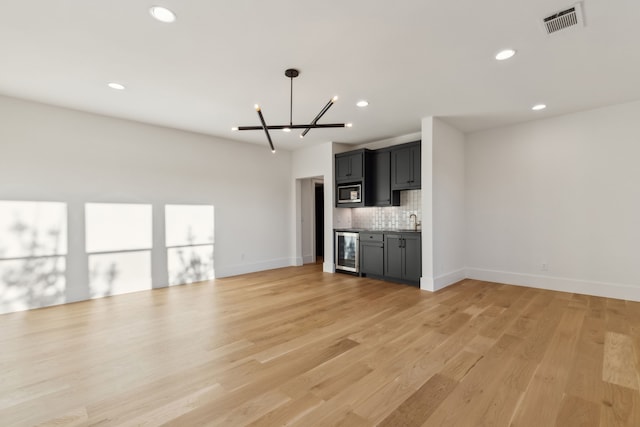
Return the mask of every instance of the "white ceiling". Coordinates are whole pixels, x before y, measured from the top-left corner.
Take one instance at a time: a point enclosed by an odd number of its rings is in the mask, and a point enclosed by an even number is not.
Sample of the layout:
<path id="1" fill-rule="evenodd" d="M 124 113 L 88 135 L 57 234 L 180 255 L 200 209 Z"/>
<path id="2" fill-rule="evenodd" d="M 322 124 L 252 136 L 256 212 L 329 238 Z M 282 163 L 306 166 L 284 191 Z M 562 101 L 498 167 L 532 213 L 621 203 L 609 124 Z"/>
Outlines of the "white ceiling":
<path id="1" fill-rule="evenodd" d="M 320 122 L 353 122 L 353 128 L 312 130 L 301 143 L 297 133 L 272 132 L 276 148 L 293 148 L 329 140 L 357 144 L 419 131 L 421 117 L 441 115 L 464 132 L 640 99 L 640 0 L 584 0 L 586 28 L 547 36 L 542 29 L 541 18 L 572 5 L 573 0 L 400 0 L 396 1 L 346 0 L 309 1 L 305 0 L 234 0 L 225 2 L 206 0 L 124 0 L 86 1 L 0 0 L 0 93 L 107 115 L 267 145 L 262 131 L 231 132 L 233 125 L 259 125 L 253 104 L 260 103 L 268 124 L 287 124 L 289 113 L 289 81 L 284 75 L 285 68 L 297 67 L 302 73 L 294 82 L 294 122 L 309 122 L 334 94 L 341 97 Z M 147 10 L 154 4 L 170 7 L 179 17 L 174 24 L 162 24 L 152 19 Z M 519 51 L 510 61 L 494 61 L 494 54 L 507 46 Z M 128 89 L 120 93 L 106 87 L 108 81 L 122 82 Z M 542 101 L 550 107 L 542 112 L 532 112 L 529 107 Z M 368 99 L 370 106 L 362 110 L 354 105 L 360 99 Z"/>

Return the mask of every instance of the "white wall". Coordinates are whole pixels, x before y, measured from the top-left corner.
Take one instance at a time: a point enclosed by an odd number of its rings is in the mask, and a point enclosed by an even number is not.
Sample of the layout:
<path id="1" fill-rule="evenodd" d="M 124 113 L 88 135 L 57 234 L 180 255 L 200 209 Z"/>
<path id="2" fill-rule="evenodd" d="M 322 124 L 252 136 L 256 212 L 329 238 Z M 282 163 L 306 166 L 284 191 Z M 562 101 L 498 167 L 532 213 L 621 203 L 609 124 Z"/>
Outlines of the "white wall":
<path id="1" fill-rule="evenodd" d="M 433 118 L 433 190 L 434 258 L 433 262 L 434 280 L 434 288 L 438 289 L 456 282 L 465 278 L 465 214 L 465 137 L 462 132 L 439 119 Z"/>
<path id="2" fill-rule="evenodd" d="M 302 206 L 301 183 L 305 178 L 322 177 L 324 184 L 324 257 L 323 272 L 334 272 L 333 230 L 335 206 L 333 187 L 334 177 L 334 163 L 333 159 L 334 153 L 333 143 L 328 142 L 321 144 L 300 148 L 292 153 L 292 171 L 293 191 L 295 198 L 292 217 L 296 219 L 291 224 L 291 247 L 296 259 L 296 264 L 301 265 L 303 256 L 302 239 Z"/>
<path id="3" fill-rule="evenodd" d="M 427 117 L 422 120 L 421 172 L 422 178 L 422 267 L 421 289 L 435 291 L 463 279 L 465 275 L 465 254 L 464 250 L 465 240 L 465 137 L 463 133 L 437 118 Z"/>
<path id="4" fill-rule="evenodd" d="M 640 300 L 640 166 L 640 101 L 497 129 L 467 135 L 466 149 L 467 275 L 472 278 L 628 299 Z"/>
<path id="5" fill-rule="evenodd" d="M 6 97 L 0 97 L 0 200 L 59 201 L 68 203 L 69 217 L 69 255 L 67 261 L 67 302 L 87 298 L 87 258 L 84 248 L 84 202 L 120 202 L 153 204 L 154 213 L 153 286 L 158 287 L 167 283 L 163 212 L 164 204 L 210 204 L 215 206 L 215 270 L 218 277 L 290 265 L 294 263 L 289 245 L 292 219 L 291 153 L 281 150 L 274 156 L 267 147 L 242 143 L 85 113 Z"/>

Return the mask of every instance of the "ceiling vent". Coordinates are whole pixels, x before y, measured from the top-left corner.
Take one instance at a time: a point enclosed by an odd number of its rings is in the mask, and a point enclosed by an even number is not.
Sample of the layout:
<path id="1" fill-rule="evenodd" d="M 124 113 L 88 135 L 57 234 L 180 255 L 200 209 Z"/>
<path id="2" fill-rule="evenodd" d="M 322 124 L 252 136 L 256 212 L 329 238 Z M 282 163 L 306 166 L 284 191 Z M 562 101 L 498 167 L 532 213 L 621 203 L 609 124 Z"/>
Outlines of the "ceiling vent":
<path id="1" fill-rule="evenodd" d="M 557 12 L 543 19 L 543 23 L 547 34 L 549 35 L 571 28 L 579 28 L 584 26 L 584 21 L 581 3 L 578 3 L 568 9 Z"/>

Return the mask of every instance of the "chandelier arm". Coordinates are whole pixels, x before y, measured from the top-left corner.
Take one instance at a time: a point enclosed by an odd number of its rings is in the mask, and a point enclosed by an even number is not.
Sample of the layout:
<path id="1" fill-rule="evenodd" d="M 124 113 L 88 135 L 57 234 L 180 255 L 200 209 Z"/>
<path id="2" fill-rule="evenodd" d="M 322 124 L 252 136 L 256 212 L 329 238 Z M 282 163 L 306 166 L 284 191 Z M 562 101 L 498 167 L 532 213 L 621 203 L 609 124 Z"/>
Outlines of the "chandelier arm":
<path id="1" fill-rule="evenodd" d="M 275 149 L 273 145 L 272 140 L 270 135 L 262 113 L 260 108 L 256 108 L 259 118 L 262 124 L 262 127 L 264 130 L 270 146 L 272 152 L 275 153 Z"/>
<path id="2" fill-rule="evenodd" d="M 334 103 L 336 98 L 332 98 L 323 108 L 320 112 L 314 119 L 311 123 L 312 125 L 316 125 L 318 120 L 325 114 Z M 303 137 L 308 133 L 311 128 L 311 127 L 305 129 L 303 133 L 302 132 L 301 137 Z"/>
<path id="3" fill-rule="evenodd" d="M 268 125 L 266 129 L 272 130 L 295 129 L 305 129 L 309 128 L 311 129 L 318 128 L 316 129 L 325 128 L 343 128 L 347 125 L 343 123 L 331 123 L 329 124 L 310 124 L 288 125 Z M 262 130 L 264 126 L 240 126 L 236 128 L 238 131 L 257 130 Z"/>

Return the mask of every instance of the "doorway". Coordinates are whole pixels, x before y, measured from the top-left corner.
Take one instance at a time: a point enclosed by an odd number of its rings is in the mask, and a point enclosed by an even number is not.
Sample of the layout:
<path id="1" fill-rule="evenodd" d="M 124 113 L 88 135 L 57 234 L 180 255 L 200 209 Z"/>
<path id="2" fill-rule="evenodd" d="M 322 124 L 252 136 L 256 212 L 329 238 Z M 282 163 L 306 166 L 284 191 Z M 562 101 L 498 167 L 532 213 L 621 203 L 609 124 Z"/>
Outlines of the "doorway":
<path id="1" fill-rule="evenodd" d="M 322 177 L 312 177 L 297 180 L 300 202 L 297 207 L 299 226 L 297 229 L 298 239 L 298 248 L 297 257 L 299 257 L 298 265 L 322 262 L 324 258 L 324 229 L 325 223 L 324 216 L 324 182 Z"/>
<path id="2" fill-rule="evenodd" d="M 315 210 L 314 208 L 315 216 L 315 254 L 316 256 L 315 263 L 323 263 L 324 259 L 324 186 L 322 181 L 314 181 L 315 197 Z"/>

